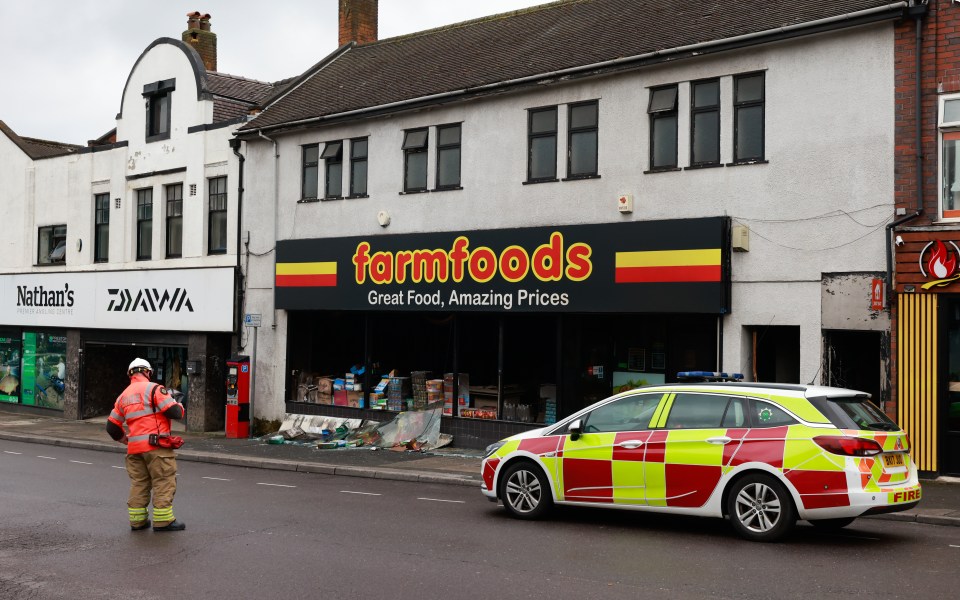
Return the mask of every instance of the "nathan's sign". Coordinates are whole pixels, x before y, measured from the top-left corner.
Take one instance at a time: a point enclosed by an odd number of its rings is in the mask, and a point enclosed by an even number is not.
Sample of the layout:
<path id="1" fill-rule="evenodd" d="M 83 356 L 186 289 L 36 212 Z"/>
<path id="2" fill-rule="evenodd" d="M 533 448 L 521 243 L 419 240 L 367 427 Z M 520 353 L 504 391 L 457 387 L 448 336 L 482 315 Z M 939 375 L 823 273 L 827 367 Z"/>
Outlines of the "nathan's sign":
<path id="1" fill-rule="evenodd" d="M 677 312 L 722 313 L 729 311 L 729 218 L 718 218 L 571 226 L 281 241 L 278 245 L 276 272 L 276 307 L 291 310 L 365 310 L 496 311 Z"/>

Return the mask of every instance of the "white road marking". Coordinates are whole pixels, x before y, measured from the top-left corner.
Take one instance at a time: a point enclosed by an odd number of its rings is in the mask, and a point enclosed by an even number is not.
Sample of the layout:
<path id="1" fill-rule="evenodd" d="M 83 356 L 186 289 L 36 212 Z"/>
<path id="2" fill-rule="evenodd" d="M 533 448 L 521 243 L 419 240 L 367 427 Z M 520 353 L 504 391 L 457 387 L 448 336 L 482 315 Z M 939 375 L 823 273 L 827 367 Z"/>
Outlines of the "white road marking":
<path id="1" fill-rule="evenodd" d="M 79 464 L 91 465 L 94 463 L 79 461 L 75 460 L 71 460 L 68 462 Z"/>
<path id="2" fill-rule="evenodd" d="M 15 455 L 20 455 L 23 453 L 18 452 L 8 451 L 4 451 L 4 453 Z"/>
<path id="3" fill-rule="evenodd" d="M 955 545 L 951 544 L 950 546 L 949 544 L 949 547 L 954 548 L 960 548 L 960 545 Z"/>
<path id="4" fill-rule="evenodd" d="M 453 500 L 426 498 L 420 497 L 422 498 L 417 498 L 418 500 L 438 502 L 453 503 L 465 503 L 465 501 Z"/>
<path id="5" fill-rule="evenodd" d="M 294 488 L 298 487 L 297 486 L 289 485 L 278 484 L 266 483 L 257 483 L 257 485 L 271 486 L 275 487 Z"/>
<path id="6" fill-rule="evenodd" d="M 39 456 L 38 454 L 37 458 L 53 460 L 57 460 L 56 459 L 55 457 L 43 456 Z"/>
<path id="7" fill-rule="evenodd" d="M 383 495 L 379 493 L 375 493 L 363 492 L 355 491 L 341 490 L 340 493 L 344 493 L 360 495 L 379 496 Z"/>
<path id="8" fill-rule="evenodd" d="M 204 475 L 203 479 L 213 480 L 220 481 L 232 481 L 229 479 L 220 478 L 214 477 L 205 477 Z"/>
<path id="9" fill-rule="evenodd" d="M 112 465 L 112 468 L 119 469 L 125 469 L 125 467 L 118 466 L 114 465 L 113 467 Z"/>

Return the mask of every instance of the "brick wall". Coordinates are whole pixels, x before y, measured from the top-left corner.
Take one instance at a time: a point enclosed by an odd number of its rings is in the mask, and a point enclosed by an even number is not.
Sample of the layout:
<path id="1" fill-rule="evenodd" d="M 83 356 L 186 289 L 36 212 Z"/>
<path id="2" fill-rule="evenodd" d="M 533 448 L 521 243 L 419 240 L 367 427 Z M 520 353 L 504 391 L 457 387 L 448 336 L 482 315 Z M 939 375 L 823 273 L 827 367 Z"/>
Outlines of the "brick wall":
<path id="1" fill-rule="evenodd" d="M 378 37 L 378 0 L 339 0 L 339 46 L 355 41 L 359 44 L 365 44 L 377 41 Z"/>
<path id="2" fill-rule="evenodd" d="M 217 36 L 210 29 L 210 14 L 200 16 L 199 13 L 193 13 L 188 16 L 188 29 L 182 33 L 182 40 L 196 50 L 202 59 L 206 70 L 211 71 L 217 71 Z"/>

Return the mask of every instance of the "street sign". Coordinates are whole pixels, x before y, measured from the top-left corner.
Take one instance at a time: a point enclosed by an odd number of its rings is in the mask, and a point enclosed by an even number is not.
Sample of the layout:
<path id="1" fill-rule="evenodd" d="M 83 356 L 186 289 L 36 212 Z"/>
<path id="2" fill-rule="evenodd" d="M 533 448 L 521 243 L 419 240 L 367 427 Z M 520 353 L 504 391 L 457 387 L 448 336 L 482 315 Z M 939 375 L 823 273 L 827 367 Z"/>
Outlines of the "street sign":
<path id="1" fill-rule="evenodd" d="M 876 311 L 884 310 L 884 283 L 882 279 L 874 278 L 871 284 L 871 310 Z"/>
<path id="2" fill-rule="evenodd" d="M 261 327 L 261 314 L 257 313 L 253 314 L 245 314 L 244 321 L 244 325 L 248 327 Z"/>

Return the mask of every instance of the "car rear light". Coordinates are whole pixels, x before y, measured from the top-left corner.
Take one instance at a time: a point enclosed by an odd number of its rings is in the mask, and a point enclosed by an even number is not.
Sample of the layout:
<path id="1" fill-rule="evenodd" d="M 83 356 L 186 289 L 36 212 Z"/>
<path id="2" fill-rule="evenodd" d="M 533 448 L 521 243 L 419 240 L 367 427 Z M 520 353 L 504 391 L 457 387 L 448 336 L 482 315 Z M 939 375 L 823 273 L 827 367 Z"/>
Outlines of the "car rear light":
<path id="1" fill-rule="evenodd" d="M 872 456 L 882 453 L 882 447 L 873 440 L 855 437 L 833 436 L 819 436 L 812 439 L 823 449 L 835 454 L 849 456 Z"/>

